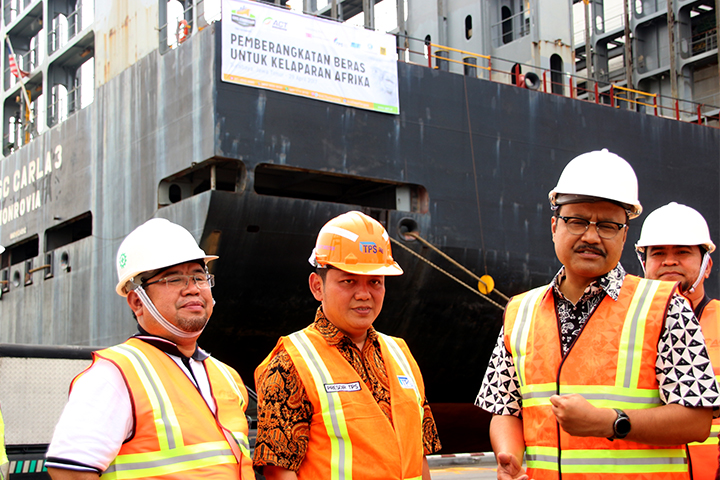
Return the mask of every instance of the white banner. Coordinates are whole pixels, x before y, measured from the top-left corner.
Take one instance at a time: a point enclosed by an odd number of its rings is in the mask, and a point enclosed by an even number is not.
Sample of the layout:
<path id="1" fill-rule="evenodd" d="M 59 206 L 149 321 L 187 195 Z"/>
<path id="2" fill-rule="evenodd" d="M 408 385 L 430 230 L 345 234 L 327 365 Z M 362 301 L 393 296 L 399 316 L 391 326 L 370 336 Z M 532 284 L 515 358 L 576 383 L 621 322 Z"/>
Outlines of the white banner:
<path id="1" fill-rule="evenodd" d="M 222 81 L 252 86 L 372 110 L 394 114 L 399 114 L 399 106 L 395 40 L 394 36 L 301 14 L 251 1 L 222 0 Z"/>

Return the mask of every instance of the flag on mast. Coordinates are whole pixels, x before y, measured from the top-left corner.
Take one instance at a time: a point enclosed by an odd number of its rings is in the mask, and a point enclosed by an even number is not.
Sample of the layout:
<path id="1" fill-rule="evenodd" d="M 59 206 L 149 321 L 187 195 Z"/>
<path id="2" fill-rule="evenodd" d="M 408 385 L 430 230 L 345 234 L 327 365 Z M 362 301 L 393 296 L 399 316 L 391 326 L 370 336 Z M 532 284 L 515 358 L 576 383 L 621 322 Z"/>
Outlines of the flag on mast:
<path id="1" fill-rule="evenodd" d="M 30 74 L 22 70 L 18 67 L 15 56 L 8 43 L 7 47 L 8 55 L 8 63 L 11 73 L 17 78 L 26 77 Z"/>

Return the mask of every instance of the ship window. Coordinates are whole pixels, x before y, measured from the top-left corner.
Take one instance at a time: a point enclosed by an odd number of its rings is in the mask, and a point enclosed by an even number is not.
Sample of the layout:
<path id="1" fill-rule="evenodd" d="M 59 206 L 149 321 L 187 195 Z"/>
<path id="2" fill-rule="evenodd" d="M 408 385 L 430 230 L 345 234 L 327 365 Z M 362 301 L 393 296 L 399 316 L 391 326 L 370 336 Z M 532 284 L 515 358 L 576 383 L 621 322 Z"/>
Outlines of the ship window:
<path id="1" fill-rule="evenodd" d="M 164 48 L 162 53 L 170 49 L 177 48 L 192 34 L 193 26 L 193 0 L 160 0 L 160 38 L 161 44 Z"/>
<path id="2" fill-rule="evenodd" d="M 45 235 L 45 251 L 51 251 L 90 236 L 92 235 L 92 212 L 87 212 L 74 218 L 46 230 Z"/>
<path id="3" fill-rule="evenodd" d="M 502 29 L 502 40 L 503 44 L 511 43 L 513 39 L 512 24 L 512 12 L 509 7 L 505 6 L 501 7 Z"/>
<path id="4" fill-rule="evenodd" d="M 14 245 L 8 246 L 2 256 L 2 268 L 19 264 L 35 257 L 37 257 L 39 250 L 39 243 L 38 236 L 34 234 L 34 236 Z"/>
<path id="5" fill-rule="evenodd" d="M 261 164 L 256 167 L 254 187 L 257 194 L 356 205 L 370 208 L 425 213 L 428 209 L 428 195 L 424 186 L 382 181 L 349 175 L 341 175 L 270 164 Z"/>
<path id="6" fill-rule="evenodd" d="M 240 192 L 245 178 L 245 168 L 242 162 L 231 160 L 210 160 L 180 172 L 161 181 L 158 190 L 158 203 L 161 207 L 176 203 L 203 192 L 210 190 L 217 190 L 233 192 Z"/>
<path id="7" fill-rule="evenodd" d="M 465 19 L 465 36 L 468 40 L 472 37 L 473 33 L 472 21 L 472 17 L 471 15 L 467 15 Z"/>
<path id="8" fill-rule="evenodd" d="M 550 59 L 551 79 L 552 89 L 552 93 L 562 95 L 564 91 L 563 78 L 563 62 L 561 57 L 557 54 L 553 54 Z"/>
<path id="9" fill-rule="evenodd" d="M 638 16 L 642 16 L 644 12 L 642 0 L 635 0 L 634 5 L 635 3 L 635 7 L 636 13 Z"/>
<path id="10" fill-rule="evenodd" d="M 512 85 L 521 86 L 520 80 L 520 76 L 522 72 L 521 65 L 519 64 L 514 64 L 511 70 L 511 81 Z"/>

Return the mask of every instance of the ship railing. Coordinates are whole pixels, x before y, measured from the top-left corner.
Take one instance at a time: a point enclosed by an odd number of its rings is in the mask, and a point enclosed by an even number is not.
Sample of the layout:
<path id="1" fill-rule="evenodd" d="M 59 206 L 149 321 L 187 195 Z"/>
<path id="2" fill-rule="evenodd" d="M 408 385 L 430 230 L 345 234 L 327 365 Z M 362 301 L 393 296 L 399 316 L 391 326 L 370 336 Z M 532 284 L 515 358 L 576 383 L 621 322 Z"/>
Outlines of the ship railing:
<path id="1" fill-rule="evenodd" d="M 426 66 L 431 68 L 516 86 L 616 108 L 630 110 L 640 113 L 719 128 L 718 114 L 720 107 L 709 103 L 684 100 L 634 89 L 609 81 L 589 78 L 565 72 L 548 69 L 512 61 L 493 56 L 479 54 L 438 44 L 425 40 L 397 34 L 398 40 L 398 60 Z"/>
<path id="2" fill-rule="evenodd" d="M 491 25 L 491 34 L 494 48 L 496 48 L 528 35 L 530 31 L 530 10 L 522 10 L 514 15 L 510 15 L 498 22 Z M 504 11 L 508 7 L 503 7 Z M 509 13 L 509 9 L 506 11 Z"/>
<path id="3" fill-rule="evenodd" d="M 685 57 L 698 55 L 718 48 L 717 37 L 717 27 L 712 29 L 691 37 L 691 42 L 689 54 L 683 55 Z"/>
<path id="4" fill-rule="evenodd" d="M 434 59 L 438 69 L 448 71 L 448 64 L 451 63 L 463 66 L 464 74 L 470 76 L 477 76 L 477 69 L 487 71 L 487 79 L 491 79 L 492 73 L 492 58 L 486 55 L 482 55 L 467 51 L 430 43 L 426 44 L 427 54 L 427 67 L 433 68 L 432 64 Z M 451 53 L 457 53 L 463 55 L 462 60 L 450 58 Z M 479 64 L 478 61 L 485 62 L 486 65 Z M 436 48 L 434 55 L 431 49 Z"/>
<path id="5" fill-rule="evenodd" d="M 74 11 L 69 14 L 67 18 L 67 29 L 68 33 L 67 36 L 68 40 L 72 38 L 79 33 L 82 29 L 82 2 L 78 2 L 77 7 Z"/>

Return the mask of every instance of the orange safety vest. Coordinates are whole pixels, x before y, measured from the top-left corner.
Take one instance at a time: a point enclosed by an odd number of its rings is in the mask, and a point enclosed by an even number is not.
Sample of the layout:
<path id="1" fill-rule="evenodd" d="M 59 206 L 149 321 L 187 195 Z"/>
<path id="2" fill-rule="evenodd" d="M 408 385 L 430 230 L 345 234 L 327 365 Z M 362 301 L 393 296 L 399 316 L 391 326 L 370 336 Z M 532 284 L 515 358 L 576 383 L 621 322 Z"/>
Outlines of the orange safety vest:
<path id="1" fill-rule="evenodd" d="M 713 420 L 710 435 L 706 441 L 688 444 L 693 480 L 715 480 L 719 465 L 718 457 L 719 453 L 718 436 L 720 432 L 720 418 Z M 711 300 L 704 308 L 699 319 L 716 379 L 720 380 L 720 300 Z"/>
<path id="2" fill-rule="evenodd" d="M 134 432 L 132 437 L 124 442 L 117 456 L 102 475 L 103 479 L 119 480 L 147 478 L 160 479 L 186 479 L 190 477 L 209 479 L 241 478 L 237 456 L 241 458 L 243 478 L 254 479 L 249 450 L 247 421 L 244 413 L 247 405 L 247 390 L 236 371 L 211 357 L 203 361 L 217 409 L 215 416 L 196 387 L 176 363 L 163 352 L 142 340 L 132 338 L 122 344 L 93 353 L 95 362 L 99 358 L 108 360 L 118 367 L 127 385 L 133 407 Z"/>
<path id="3" fill-rule="evenodd" d="M 685 449 L 683 445 L 658 447 L 618 439 L 611 441 L 604 438 L 571 436 L 561 429 L 551 409 L 550 396 L 574 393 L 580 394 L 596 407 L 630 409 L 652 408 L 661 405 L 655 371 L 658 341 L 664 329 L 668 304 L 675 290 L 674 283 L 640 279 L 626 274 L 617 302 L 610 295 L 605 297 L 588 320 L 567 355 L 563 359 L 554 299 L 550 286 L 540 287 L 512 299 L 505 314 L 504 341 L 514 360 L 520 387 L 528 476 L 535 479 L 592 480 L 652 478 L 674 480 L 689 479 Z"/>
<path id="4" fill-rule="evenodd" d="M 297 473 L 299 480 L 331 479 L 336 480 L 369 479 L 388 480 L 421 480 L 424 453 L 422 428 L 424 395 L 424 384 L 418 367 L 403 340 L 379 334 L 379 341 L 390 385 L 392 422 L 385 416 L 364 381 L 334 346 L 330 346 L 316 329 L 308 327 L 287 337 L 282 337 L 273 351 L 255 371 L 256 383 L 279 348 L 284 348 L 291 357 L 313 407 L 307 451 Z"/>

